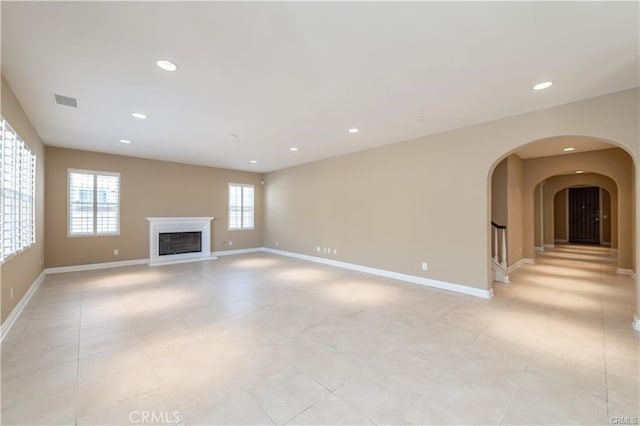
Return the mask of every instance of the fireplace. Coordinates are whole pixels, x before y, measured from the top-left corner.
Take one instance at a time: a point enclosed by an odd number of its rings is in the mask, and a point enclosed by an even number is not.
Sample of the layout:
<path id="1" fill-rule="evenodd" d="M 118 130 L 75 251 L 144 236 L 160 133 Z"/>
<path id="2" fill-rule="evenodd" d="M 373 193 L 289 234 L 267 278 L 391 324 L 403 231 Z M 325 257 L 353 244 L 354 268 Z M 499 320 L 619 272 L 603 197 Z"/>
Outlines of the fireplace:
<path id="1" fill-rule="evenodd" d="M 186 262 L 201 260 L 216 259 L 211 254 L 211 222 L 214 217 L 149 217 L 149 224 L 149 266 L 164 264 Z"/>
<path id="2" fill-rule="evenodd" d="M 173 232 L 159 233 L 159 256 L 172 255 L 186 253 L 199 253 L 202 249 L 201 239 L 202 235 L 201 230 L 196 232 Z"/>

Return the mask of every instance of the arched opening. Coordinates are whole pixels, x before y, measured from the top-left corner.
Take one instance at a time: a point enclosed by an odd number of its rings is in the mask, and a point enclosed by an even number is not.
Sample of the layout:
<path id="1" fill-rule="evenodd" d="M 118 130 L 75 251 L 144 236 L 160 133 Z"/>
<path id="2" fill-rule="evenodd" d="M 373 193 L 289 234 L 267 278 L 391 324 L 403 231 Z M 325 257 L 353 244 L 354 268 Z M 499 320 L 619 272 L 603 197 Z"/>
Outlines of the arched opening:
<path id="1" fill-rule="evenodd" d="M 636 170 L 633 158 L 615 143 L 599 138 L 583 136 L 558 136 L 534 141 L 521 146 L 501 157 L 491 170 L 489 187 L 492 224 L 488 226 L 491 268 L 494 292 L 499 296 L 508 292 L 499 282 L 517 284 L 519 273 L 530 284 L 537 280 L 541 288 L 552 289 L 554 281 L 567 297 L 568 305 L 572 290 L 576 300 L 580 298 L 581 291 L 577 282 L 568 286 L 567 281 L 572 279 L 588 281 L 596 278 L 585 276 L 588 271 L 604 270 L 607 276 L 601 280 L 605 287 L 593 289 L 595 295 L 607 294 L 606 284 L 623 282 L 626 301 L 623 305 L 626 328 L 636 313 L 637 291 L 633 277 L 636 266 L 635 216 L 636 194 Z M 597 188 L 597 203 L 594 220 L 597 225 L 597 233 L 592 233 L 590 242 L 599 248 L 590 252 L 585 245 L 572 246 L 581 238 L 572 238 L 569 217 L 568 193 L 585 188 Z M 570 249 L 575 262 L 556 263 L 552 269 L 547 261 L 554 252 Z M 570 259 L 568 255 L 559 258 Z M 503 230 L 494 225 L 504 226 Z"/>

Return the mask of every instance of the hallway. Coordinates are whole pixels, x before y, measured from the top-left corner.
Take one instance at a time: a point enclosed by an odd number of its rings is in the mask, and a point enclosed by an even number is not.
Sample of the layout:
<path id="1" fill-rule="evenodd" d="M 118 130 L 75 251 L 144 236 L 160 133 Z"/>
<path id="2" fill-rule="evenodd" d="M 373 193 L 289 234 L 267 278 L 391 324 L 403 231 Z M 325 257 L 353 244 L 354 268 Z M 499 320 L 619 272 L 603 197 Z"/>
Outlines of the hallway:
<path id="1" fill-rule="evenodd" d="M 494 284 L 495 299 L 503 301 L 509 309 L 510 324 L 503 324 L 504 336 L 511 335 L 516 345 L 529 347 L 532 355 L 523 378 L 503 422 L 509 424 L 525 422 L 542 423 L 572 423 L 581 422 L 579 418 L 546 416 L 539 409 L 550 413 L 566 413 L 571 404 L 585 410 L 601 410 L 606 407 L 597 400 L 606 400 L 607 417 L 624 416 L 637 416 L 639 412 L 638 359 L 639 335 L 631 327 L 635 304 L 635 284 L 630 276 L 616 275 L 616 260 L 606 247 L 575 245 L 560 245 L 553 249 L 548 249 L 536 256 L 536 265 L 525 265 L 512 274 L 510 284 Z M 527 396 L 531 402 L 527 382 L 536 382 L 536 377 L 542 377 L 556 383 L 558 388 L 539 388 L 540 407 L 524 402 Z"/>

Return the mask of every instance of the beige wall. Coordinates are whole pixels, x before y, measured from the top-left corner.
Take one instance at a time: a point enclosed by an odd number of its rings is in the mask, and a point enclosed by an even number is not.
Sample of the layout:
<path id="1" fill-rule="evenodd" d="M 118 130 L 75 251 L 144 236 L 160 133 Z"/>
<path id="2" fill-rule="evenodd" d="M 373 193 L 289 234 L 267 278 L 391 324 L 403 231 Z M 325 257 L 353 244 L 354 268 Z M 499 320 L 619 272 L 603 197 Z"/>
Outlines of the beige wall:
<path id="1" fill-rule="evenodd" d="M 556 193 L 553 203 L 553 227 L 549 226 L 548 228 L 553 228 L 553 236 L 554 242 L 568 242 L 567 215 L 567 189 L 562 189 Z"/>
<path id="2" fill-rule="evenodd" d="M 624 146 L 634 157 L 638 158 L 638 90 L 634 89 L 592 99 L 576 102 L 356 153 L 315 162 L 270 173 L 265 177 L 265 246 L 275 247 L 275 240 L 280 242 L 279 249 L 316 256 L 326 256 L 315 251 L 316 246 L 337 248 L 338 254 L 329 257 L 339 260 L 486 289 L 490 287 L 491 280 L 489 260 L 490 240 L 491 177 L 495 166 L 519 146 L 537 140 L 560 135 L 588 135 L 607 139 Z M 533 257 L 533 217 L 527 221 L 527 195 L 523 191 L 523 250 L 526 257 Z M 421 261 L 429 261 L 429 271 L 421 271 Z M 533 213 L 533 195 L 528 212 Z"/>
<path id="3" fill-rule="evenodd" d="M 533 256 L 533 244 L 534 238 L 533 231 L 525 231 L 534 227 L 534 212 L 533 193 L 536 185 L 551 176 L 573 173 L 577 170 L 584 170 L 593 173 L 610 177 L 616 184 L 618 192 L 618 234 L 618 267 L 625 269 L 634 269 L 635 262 L 634 239 L 634 212 L 635 197 L 634 166 L 632 158 L 624 151 L 618 148 L 565 155 L 528 159 L 524 161 L 523 174 L 523 183 L 524 241 L 525 257 L 530 257 L 529 253 Z M 545 238 L 553 239 L 553 228 L 546 228 L 552 225 L 553 213 L 549 206 L 549 211 L 545 215 L 545 228 L 550 231 L 545 231 Z M 554 194 L 563 186 L 553 189 L 546 182 L 544 191 L 549 194 Z M 553 195 L 545 195 L 545 205 L 553 206 Z"/>
<path id="4" fill-rule="evenodd" d="M 507 242 L 507 262 L 510 266 L 522 259 L 523 229 L 522 196 L 523 160 L 515 154 L 508 156 L 508 178 L 507 187 L 508 199 Z"/>
<path id="5" fill-rule="evenodd" d="M 536 248 L 543 247 L 544 244 L 543 231 L 542 196 L 543 187 L 544 183 L 540 183 L 534 190 L 534 211 L 535 231 L 534 236 L 535 240 L 534 243 Z"/>
<path id="6" fill-rule="evenodd" d="M 607 190 L 601 188 L 600 195 L 601 193 L 601 200 L 602 210 L 600 215 L 601 231 L 601 244 L 612 244 L 611 236 L 613 232 L 611 210 L 611 206 L 612 198 L 610 194 Z M 613 245 L 612 248 L 616 248 Z"/>
<path id="7" fill-rule="evenodd" d="M 42 271 L 43 267 L 45 229 L 44 224 L 45 172 L 45 148 L 18 101 L 8 85 L 2 77 L 1 82 L 1 114 L 10 124 L 36 155 L 36 243 L 21 253 L 11 258 L 0 266 L 1 284 L 1 318 L 2 324 Z M 10 288 L 13 288 L 13 298 L 10 297 Z"/>
<path id="8" fill-rule="evenodd" d="M 46 170 L 47 187 L 46 192 L 47 229 L 46 236 L 46 263 L 48 267 L 75 265 L 149 258 L 147 217 L 192 216 L 215 216 L 212 226 L 212 250 L 224 250 L 262 247 L 263 187 L 261 183 L 262 175 L 253 173 L 112 155 L 84 151 L 47 147 Z M 69 168 L 119 172 L 121 181 L 121 230 L 119 236 L 67 237 L 67 172 Z M 255 230 L 228 231 L 228 186 L 229 182 L 255 185 L 256 193 Z M 119 250 L 119 256 L 112 255 L 114 248 Z M 233 241 L 232 247 L 222 241 Z"/>
<path id="9" fill-rule="evenodd" d="M 508 176 L 507 172 L 508 166 L 508 159 L 506 158 L 498 164 L 493 172 L 492 181 L 492 186 L 491 213 L 492 221 L 499 225 L 507 225 L 507 202 L 508 198 L 507 193 L 507 186 Z"/>

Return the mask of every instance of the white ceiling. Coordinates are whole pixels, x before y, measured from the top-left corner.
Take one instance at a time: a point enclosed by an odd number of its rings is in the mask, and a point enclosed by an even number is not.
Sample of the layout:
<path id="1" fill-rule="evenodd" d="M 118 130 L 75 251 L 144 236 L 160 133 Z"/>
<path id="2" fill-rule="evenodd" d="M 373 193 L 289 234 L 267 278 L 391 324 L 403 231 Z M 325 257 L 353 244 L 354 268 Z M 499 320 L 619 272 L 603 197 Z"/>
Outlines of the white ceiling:
<path id="1" fill-rule="evenodd" d="M 601 139 L 593 137 L 579 136 L 568 135 L 570 136 L 561 136 L 548 138 L 530 143 L 522 146 L 513 152 L 524 159 L 562 155 L 569 155 L 583 152 L 607 149 L 615 148 L 615 146 Z M 575 150 L 568 152 L 563 151 L 566 148 L 575 148 Z"/>
<path id="2" fill-rule="evenodd" d="M 554 105 L 638 86 L 639 41 L 638 3 L 549 2 L 448 2 L 264 3 L 160 2 L 2 2 L 2 72 L 45 143 L 50 145 L 264 172 Z M 158 58 L 172 59 L 181 67 L 176 73 L 167 73 L 154 66 Z M 78 109 L 55 105 L 53 93 L 78 98 Z M 539 92 L 530 90 L 534 82 L 554 80 L 553 88 Z M 141 122 L 130 117 L 131 111 L 144 111 L 150 118 Z M 362 130 L 353 136 L 346 131 L 353 126 Z M 130 146 L 117 142 L 123 138 L 134 141 Z M 298 146 L 299 152 L 289 152 L 290 146 Z"/>

